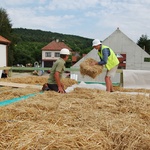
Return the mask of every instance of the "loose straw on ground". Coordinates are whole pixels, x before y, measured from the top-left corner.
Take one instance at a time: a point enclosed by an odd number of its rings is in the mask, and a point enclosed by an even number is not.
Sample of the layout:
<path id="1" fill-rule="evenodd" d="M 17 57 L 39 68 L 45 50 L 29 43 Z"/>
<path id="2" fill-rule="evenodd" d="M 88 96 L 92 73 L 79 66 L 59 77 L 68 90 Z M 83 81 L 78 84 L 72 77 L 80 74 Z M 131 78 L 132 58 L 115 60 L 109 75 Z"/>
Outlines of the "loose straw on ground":
<path id="1" fill-rule="evenodd" d="M 8 150 L 20 149 L 24 150 L 31 149 L 38 149 L 47 150 L 51 149 L 72 150 L 76 150 L 80 149 L 85 150 L 89 149 L 100 150 L 140 150 L 148 150 L 150 146 L 150 112 L 149 108 L 150 104 L 149 97 L 142 96 L 126 95 L 109 93 L 104 91 L 89 89 L 76 88 L 73 92 L 66 94 L 61 94 L 51 91 L 47 91 L 40 95 L 30 98 L 26 101 L 19 102 L 0 109 L 0 149 L 10 149 Z"/>
<path id="2" fill-rule="evenodd" d="M 7 106 L 0 109 L 0 149 L 7 149 L 11 150 L 18 149 L 39 149 L 46 150 L 50 149 L 73 150 L 81 149 L 84 150 L 90 149 L 99 150 L 126 150 L 148 150 L 150 146 L 150 98 L 143 95 L 130 95 L 115 93 L 108 93 L 108 92 L 95 89 L 76 88 L 72 93 L 62 94 L 51 91 L 46 91 L 42 94 L 30 98 Z M 37 89 L 5 88 L 1 87 L 0 100 L 16 97 L 36 92 Z M 16 82 L 42 84 L 46 82 L 48 78 L 37 77 L 33 78 L 23 78 L 11 80 L 12 82 Z M 77 82 L 71 79 L 61 79 L 66 88 Z M 119 87 L 115 89 L 122 91 L 125 89 Z M 150 91 L 144 91 L 142 92 L 150 92 Z"/>
<path id="3" fill-rule="evenodd" d="M 100 65 L 90 65 L 94 62 L 95 62 L 97 61 L 91 58 L 88 58 L 80 64 L 80 73 L 83 75 L 87 75 L 94 79 L 95 77 L 96 79 L 96 76 L 102 73 L 102 71 L 103 67 Z"/>

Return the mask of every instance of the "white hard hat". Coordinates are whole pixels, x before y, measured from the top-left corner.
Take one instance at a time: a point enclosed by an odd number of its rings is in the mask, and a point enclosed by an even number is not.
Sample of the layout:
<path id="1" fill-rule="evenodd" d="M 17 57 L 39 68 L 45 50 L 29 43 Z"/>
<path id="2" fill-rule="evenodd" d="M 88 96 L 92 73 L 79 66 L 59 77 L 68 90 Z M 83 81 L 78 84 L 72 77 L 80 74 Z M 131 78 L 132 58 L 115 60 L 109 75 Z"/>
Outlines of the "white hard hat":
<path id="1" fill-rule="evenodd" d="M 66 55 L 70 55 L 70 51 L 66 48 L 62 48 L 64 49 L 61 49 L 60 54 Z"/>
<path id="2" fill-rule="evenodd" d="M 102 44 L 99 39 L 94 39 L 92 43 L 92 46 L 96 46 Z"/>

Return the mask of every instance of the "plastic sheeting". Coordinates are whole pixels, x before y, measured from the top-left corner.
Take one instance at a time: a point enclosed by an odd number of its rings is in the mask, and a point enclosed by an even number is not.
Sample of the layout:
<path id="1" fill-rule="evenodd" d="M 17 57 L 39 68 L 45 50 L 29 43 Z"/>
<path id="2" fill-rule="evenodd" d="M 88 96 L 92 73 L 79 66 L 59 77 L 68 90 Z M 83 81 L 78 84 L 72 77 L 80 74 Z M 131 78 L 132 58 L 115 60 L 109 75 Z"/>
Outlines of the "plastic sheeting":
<path id="1" fill-rule="evenodd" d="M 82 81 L 78 84 L 75 84 L 70 87 L 69 87 L 65 90 L 67 93 L 72 91 L 76 88 L 78 87 L 79 88 L 84 88 L 93 89 L 106 90 L 106 86 L 105 86 L 101 84 L 86 84 L 86 83 Z"/>
<path id="2" fill-rule="evenodd" d="M 150 97 L 150 94 L 149 93 L 135 92 L 121 92 L 115 91 L 117 92 L 113 92 L 112 94 L 116 94 L 116 93 L 120 94 L 133 95 L 142 95 L 148 97 Z"/>
<path id="3" fill-rule="evenodd" d="M 19 101 L 24 100 L 25 100 L 36 95 L 36 94 L 40 94 L 44 92 L 38 92 L 40 93 L 35 93 L 26 95 L 19 97 L 18 97 L 11 99 L 5 100 L 0 102 L 0 106 L 5 106 Z"/>
<path id="4" fill-rule="evenodd" d="M 150 71 L 144 70 L 123 70 L 123 87 L 125 88 L 140 89 L 150 89 Z"/>

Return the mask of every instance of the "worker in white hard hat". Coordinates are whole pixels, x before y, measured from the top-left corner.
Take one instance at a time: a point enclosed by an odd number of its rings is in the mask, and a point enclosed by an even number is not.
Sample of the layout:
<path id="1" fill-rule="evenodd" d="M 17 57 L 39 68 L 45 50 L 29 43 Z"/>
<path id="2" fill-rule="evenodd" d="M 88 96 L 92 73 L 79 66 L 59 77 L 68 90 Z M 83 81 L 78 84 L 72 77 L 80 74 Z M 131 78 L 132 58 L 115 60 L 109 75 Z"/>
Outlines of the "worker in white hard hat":
<path id="1" fill-rule="evenodd" d="M 61 81 L 62 73 L 64 72 L 65 66 L 65 62 L 67 61 L 70 54 L 70 51 L 68 49 L 64 48 L 62 49 L 61 49 L 60 53 L 60 57 L 53 65 L 51 69 L 51 71 L 48 79 L 48 83 L 45 83 L 43 86 L 42 91 L 48 90 L 52 90 L 60 93 L 65 93 L 64 86 Z"/>
<path id="2" fill-rule="evenodd" d="M 111 92 L 113 92 L 113 87 L 111 79 L 112 76 L 113 78 L 116 72 L 118 67 L 119 61 L 113 50 L 109 47 L 102 44 L 99 39 L 95 39 L 94 41 L 93 39 L 92 46 L 92 47 L 98 51 L 98 54 L 100 58 L 100 61 L 93 64 L 91 65 L 106 65 L 104 66 L 108 69 L 107 70 L 105 77 L 106 87 L 106 91 Z"/>

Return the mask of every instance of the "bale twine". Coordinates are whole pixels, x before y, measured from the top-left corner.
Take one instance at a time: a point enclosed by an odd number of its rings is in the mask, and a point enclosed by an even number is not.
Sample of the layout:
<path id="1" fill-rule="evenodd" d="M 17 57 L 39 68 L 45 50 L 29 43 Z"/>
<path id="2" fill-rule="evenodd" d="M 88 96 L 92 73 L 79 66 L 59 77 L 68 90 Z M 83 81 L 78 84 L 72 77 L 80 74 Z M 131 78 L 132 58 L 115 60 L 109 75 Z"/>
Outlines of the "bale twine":
<path id="1" fill-rule="evenodd" d="M 80 64 L 80 73 L 83 75 L 87 75 L 94 79 L 96 76 L 102 73 L 103 66 L 99 65 L 90 65 L 94 62 L 98 62 L 97 61 L 91 58 L 88 58 Z"/>

